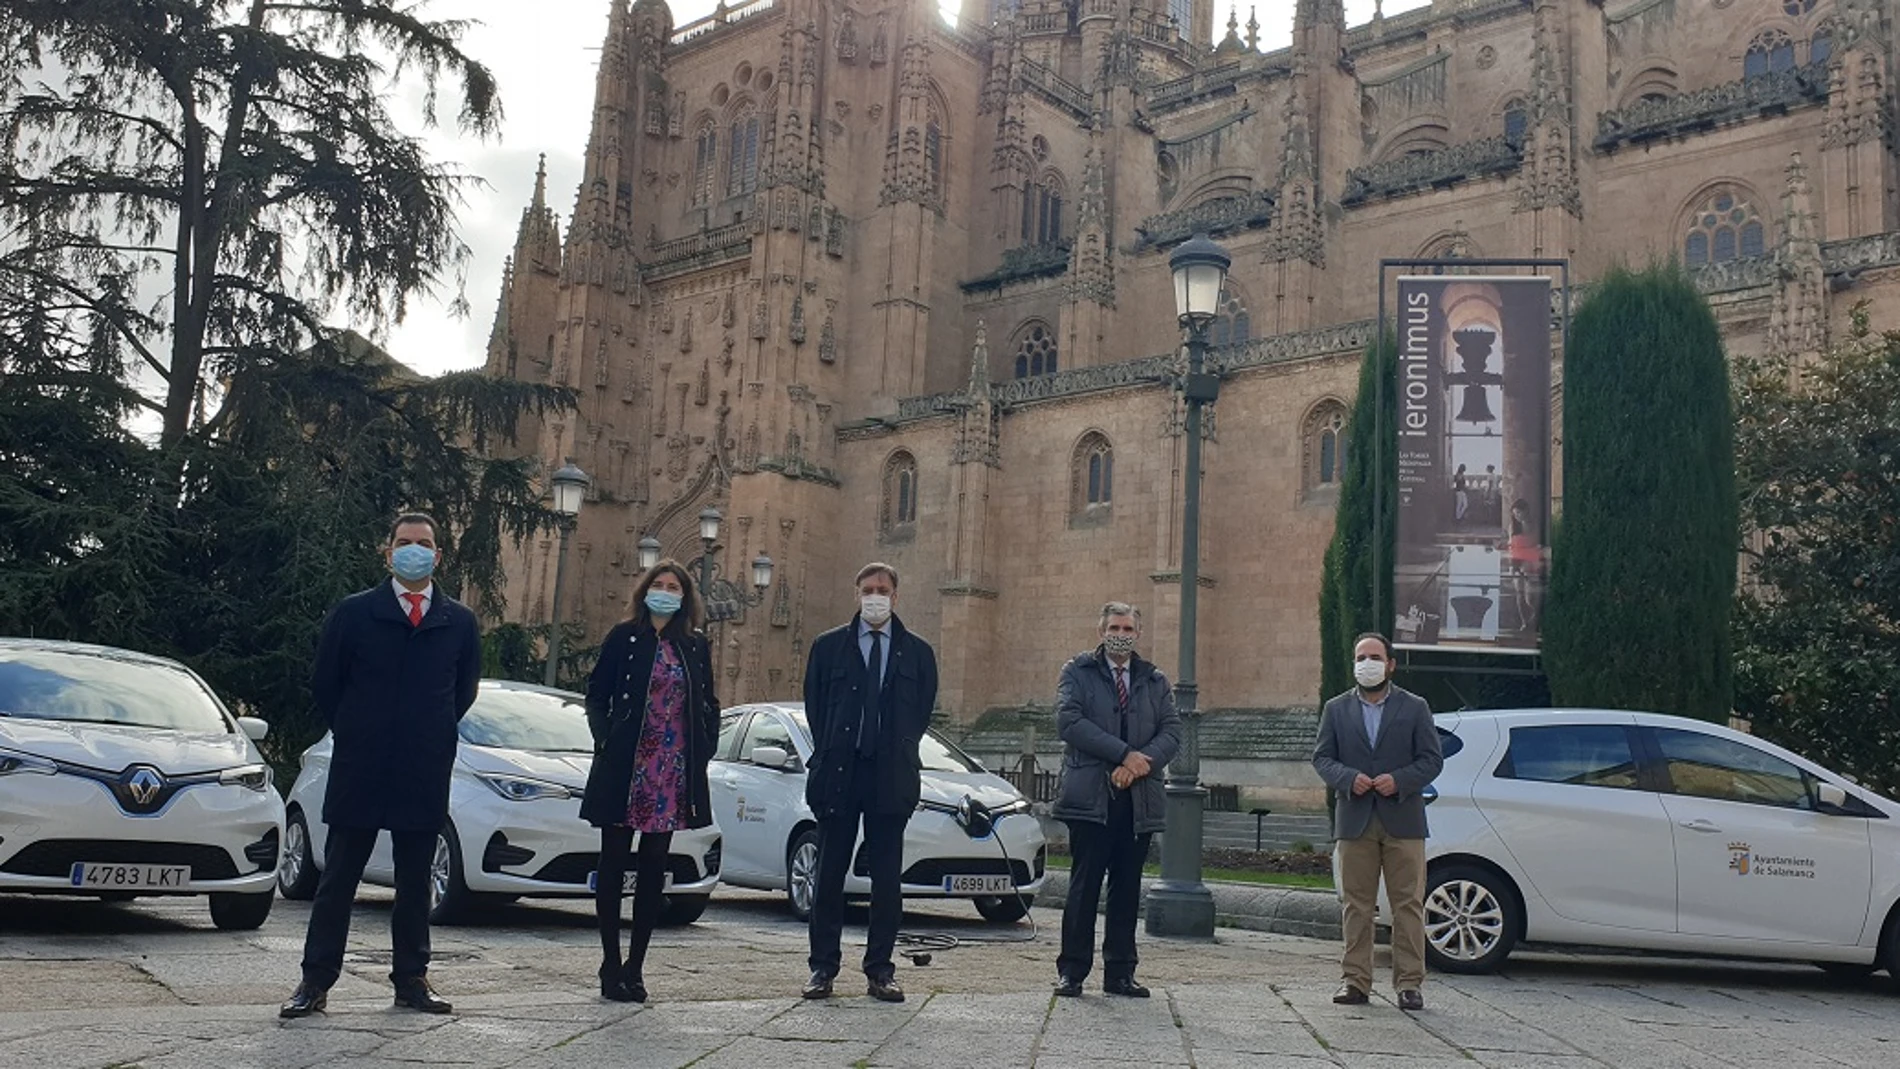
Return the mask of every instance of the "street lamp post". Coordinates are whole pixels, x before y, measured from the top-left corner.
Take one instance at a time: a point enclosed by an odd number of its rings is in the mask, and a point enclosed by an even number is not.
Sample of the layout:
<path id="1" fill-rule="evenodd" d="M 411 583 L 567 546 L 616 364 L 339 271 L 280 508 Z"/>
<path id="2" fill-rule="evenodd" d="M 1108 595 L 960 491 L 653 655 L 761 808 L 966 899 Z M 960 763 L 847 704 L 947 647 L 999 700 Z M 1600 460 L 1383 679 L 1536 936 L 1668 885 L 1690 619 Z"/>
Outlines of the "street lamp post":
<path id="1" fill-rule="evenodd" d="M 699 515 L 699 533 L 703 546 L 703 550 L 700 560 L 700 592 L 702 599 L 709 597 L 712 577 L 712 561 L 714 548 L 718 539 L 723 518 L 721 513 L 715 508 L 708 506 Z"/>
<path id="2" fill-rule="evenodd" d="M 554 472 L 551 478 L 553 509 L 559 517 L 559 542 L 547 658 L 544 673 L 544 685 L 556 687 L 562 641 L 564 578 L 570 537 L 591 479 L 570 460 Z"/>
<path id="3" fill-rule="evenodd" d="M 1185 475 L 1180 584 L 1181 614 L 1175 702 L 1186 728 L 1180 755 L 1168 765 L 1166 784 L 1166 829 L 1163 840 L 1161 879 L 1148 892 L 1146 929 L 1151 935 L 1210 939 L 1214 934 L 1215 910 L 1211 893 L 1202 880 L 1203 822 L 1205 791 L 1199 784 L 1199 736 L 1196 671 L 1201 466 L 1203 408 L 1218 399 L 1219 377 L 1205 372 L 1206 328 L 1216 315 L 1231 257 L 1202 233 L 1177 247 L 1170 256 L 1179 322 L 1187 332 L 1188 370 L 1181 386 L 1185 405 Z"/>
<path id="4" fill-rule="evenodd" d="M 749 608 L 761 604 L 773 577 L 775 565 L 768 555 L 761 553 L 751 563 L 751 580 L 754 591 L 749 595 L 735 584 L 718 578 L 718 568 L 715 557 L 723 516 L 717 509 L 709 506 L 699 514 L 699 536 L 702 542 L 702 553 L 698 560 L 700 596 L 705 607 L 708 624 L 735 617 L 740 610 L 730 607 L 735 603 Z M 643 571 L 653 568 L 661 559 L 662 543 L 649 533 L 638 541 L 638 560 Z"/>

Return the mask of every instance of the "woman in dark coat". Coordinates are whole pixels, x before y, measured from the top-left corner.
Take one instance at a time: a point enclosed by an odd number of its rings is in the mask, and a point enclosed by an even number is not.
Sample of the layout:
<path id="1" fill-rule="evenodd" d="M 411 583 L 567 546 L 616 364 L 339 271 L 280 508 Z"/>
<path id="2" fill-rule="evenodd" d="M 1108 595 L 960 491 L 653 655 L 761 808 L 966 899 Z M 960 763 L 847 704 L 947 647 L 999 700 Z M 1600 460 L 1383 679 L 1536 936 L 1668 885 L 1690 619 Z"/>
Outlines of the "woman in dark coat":
<path id="1" fill-rule="evenodd" d="M 632 616 L 607 633 L 587 687 L 586 710 L 595 748 L 580 815 L 601 830 L 601 853 L 597 867 L 596 902 L 603 952 L 599 973 L 602 997 L 616 1001 L 646 1001 L 642 964 L 661 909 L 670 841 L 675 830 L 705 828 L 712 823 L 707 771 L 717 740 L 720 709 L 714 690 L 709 644 L 700 630 L 704 612 L 692 579 L 678 562 L 665 559 L 644 574 L 634 590 Z M 619 943 L 623 875 L 638 835 L 632 938 L 623 966 Z"/>

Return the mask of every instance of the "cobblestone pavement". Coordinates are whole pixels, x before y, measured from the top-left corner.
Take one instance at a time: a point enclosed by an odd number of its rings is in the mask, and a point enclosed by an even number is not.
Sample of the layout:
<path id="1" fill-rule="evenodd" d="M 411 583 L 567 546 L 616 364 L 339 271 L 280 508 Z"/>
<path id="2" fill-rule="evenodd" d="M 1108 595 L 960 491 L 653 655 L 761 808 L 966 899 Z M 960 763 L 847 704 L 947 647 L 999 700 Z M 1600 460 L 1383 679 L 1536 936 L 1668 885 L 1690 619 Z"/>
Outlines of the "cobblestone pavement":
<path id="1" fill-rule="evenodd" d="M 594 995 L 598 948 L 585 903 L 519 904 L 492 911 L 474 926 L 435 929 L 433 983 L 458 1009 L 446 1019 L 391 1009 L 386 979 L 388 893 L 366 889 L 359 903 L 349 964 L 324 1016 L 281 1023 L 274 1008 L 295 984 L 306 906 L 281 900 L 265 928 L 249 934 L 213 930 L 201 900 L 145 900 L 124 905 L 0 896 L 0 1066 L 45 1069 L 68 1066 L 267 1067 L 410 1065 L 732 1067 L 736 1069 L 865 1066 L 971 1069 L 1143 1066 L 1226 1067 L 1612 1067 L 1841 1066 L 1889 1069 L 1900 1064 L 1900 1003 L 1881 979 L 1839 980 L 1810 967 L 1528 953 L 1496 977 L 1435 977 L 1427 986 L 1428 1011 L 1407 1016 L 1381 991 L 1367 1007 L 1334 1007 L 1335 947 L 1327 942 L 1223 929 L 1212 944 L 1142 939 L 1141 978 L 1155 990 L 1152 1000 L 1050 997 L 1058 913 L 1036 909 L 1037 925 L 987 926 L 962 904 L 923 905 L 906 916 L 907 930 L 954 935 L 965 943 L 899 970 L 910 1000 L 893 1006 L 867 1000 L 847 973 L 831 1002 L 801 1002 L 805 935 L 772 896 L 722 890 L 701 923 L 657 935 L 646 978 L 655 1001 L 643 1008 L 604 1003 Z"/>

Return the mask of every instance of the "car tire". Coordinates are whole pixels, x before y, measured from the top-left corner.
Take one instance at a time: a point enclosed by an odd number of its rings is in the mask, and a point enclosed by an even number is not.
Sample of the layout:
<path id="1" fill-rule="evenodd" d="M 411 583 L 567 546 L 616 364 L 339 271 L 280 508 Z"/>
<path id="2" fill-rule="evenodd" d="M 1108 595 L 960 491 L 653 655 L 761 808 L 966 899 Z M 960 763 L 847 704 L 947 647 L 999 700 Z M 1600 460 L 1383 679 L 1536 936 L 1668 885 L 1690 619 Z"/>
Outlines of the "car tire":
<path id="1" fill-rule="evenodd" d="M 661 925 L 671 927 L 690 925 L 701 918 L 708 907 L 711 895 L 706 894 L 667 895 L 660 921 Z"/>
<path id="2" fill-rule="evenodd" d="M 262 926 L 268 918 L 276 897 L 275 888 L 261 893 L 214 892 L 209 897 L 210 914 L 214 924 L 220 931 L 253 930 Z"/>
<path id="3" fill-rule="evenodd" d="M 786 868 L 786 892 L 788 905 L 794 917 L 801 921 L 810 920 L 818 868 L 818 833 L 816 828 L 806 828 L 793 838 L 788 846 Z"/>
<path id="4" fill-rule="evenodd" d="M 1886 970 L 1892 990 L 1896 993 L 1900 993 L 1900 908 L 1896 908 L 1889 916 L 1885 925 L 1875 967 Z"/>
<path id="5" fill-rule="evenodd" d="M 277 889 L 286 899 L 300 901 L 313 899 L 319 878 L 311 847 L 309 830 L 302 810 L 293 810 L 286 821 L 284 848 L 277 871 Z"/>
<path id="6" fill-rule="evenodd" d="M 1428 874 L 1424 905 L 1427 963 L 1431 969 L 1448 973 L 1479 974 L 1495 971 L 1514 948 L 1522 922 L 1515 890 L 1500 876 L 1476 865 L 1453 865 L 1433 870 Z"/>
<path id="7" fill-rule="evenodd" d="M 429 874 L 431 893 L 430 920 L 432 924 L 448 925 L 457 924 L 473 904 L 474 897 L 466 885 L 459 838 L 450 822 L 438 834 Z"/>
<path id="8" fill-rule="evenodd" d="M 1012 894 L 1001 896 L 986 896 L 978 897 L 973 900 L 976 910 L 984 920 L 994 923 L 1014 923 L 1024 918 L 1029 913 L 1025 895 Z"/>

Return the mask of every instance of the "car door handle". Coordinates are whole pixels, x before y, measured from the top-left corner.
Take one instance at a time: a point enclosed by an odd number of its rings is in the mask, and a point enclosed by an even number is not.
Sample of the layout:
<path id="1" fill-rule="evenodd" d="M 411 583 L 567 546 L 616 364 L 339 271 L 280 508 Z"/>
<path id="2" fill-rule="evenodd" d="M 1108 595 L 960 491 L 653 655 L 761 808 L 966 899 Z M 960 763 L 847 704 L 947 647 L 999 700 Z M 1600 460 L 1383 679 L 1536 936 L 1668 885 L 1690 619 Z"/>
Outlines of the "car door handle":
<path id="1" fill-rule="evenodd" d="M 1678 822 L 1679 826 L 1689 830 L 1706 833 L 1719 833 L 1722 829 L 1717 825 L 1705 819 L 1698 819 Z"/>

